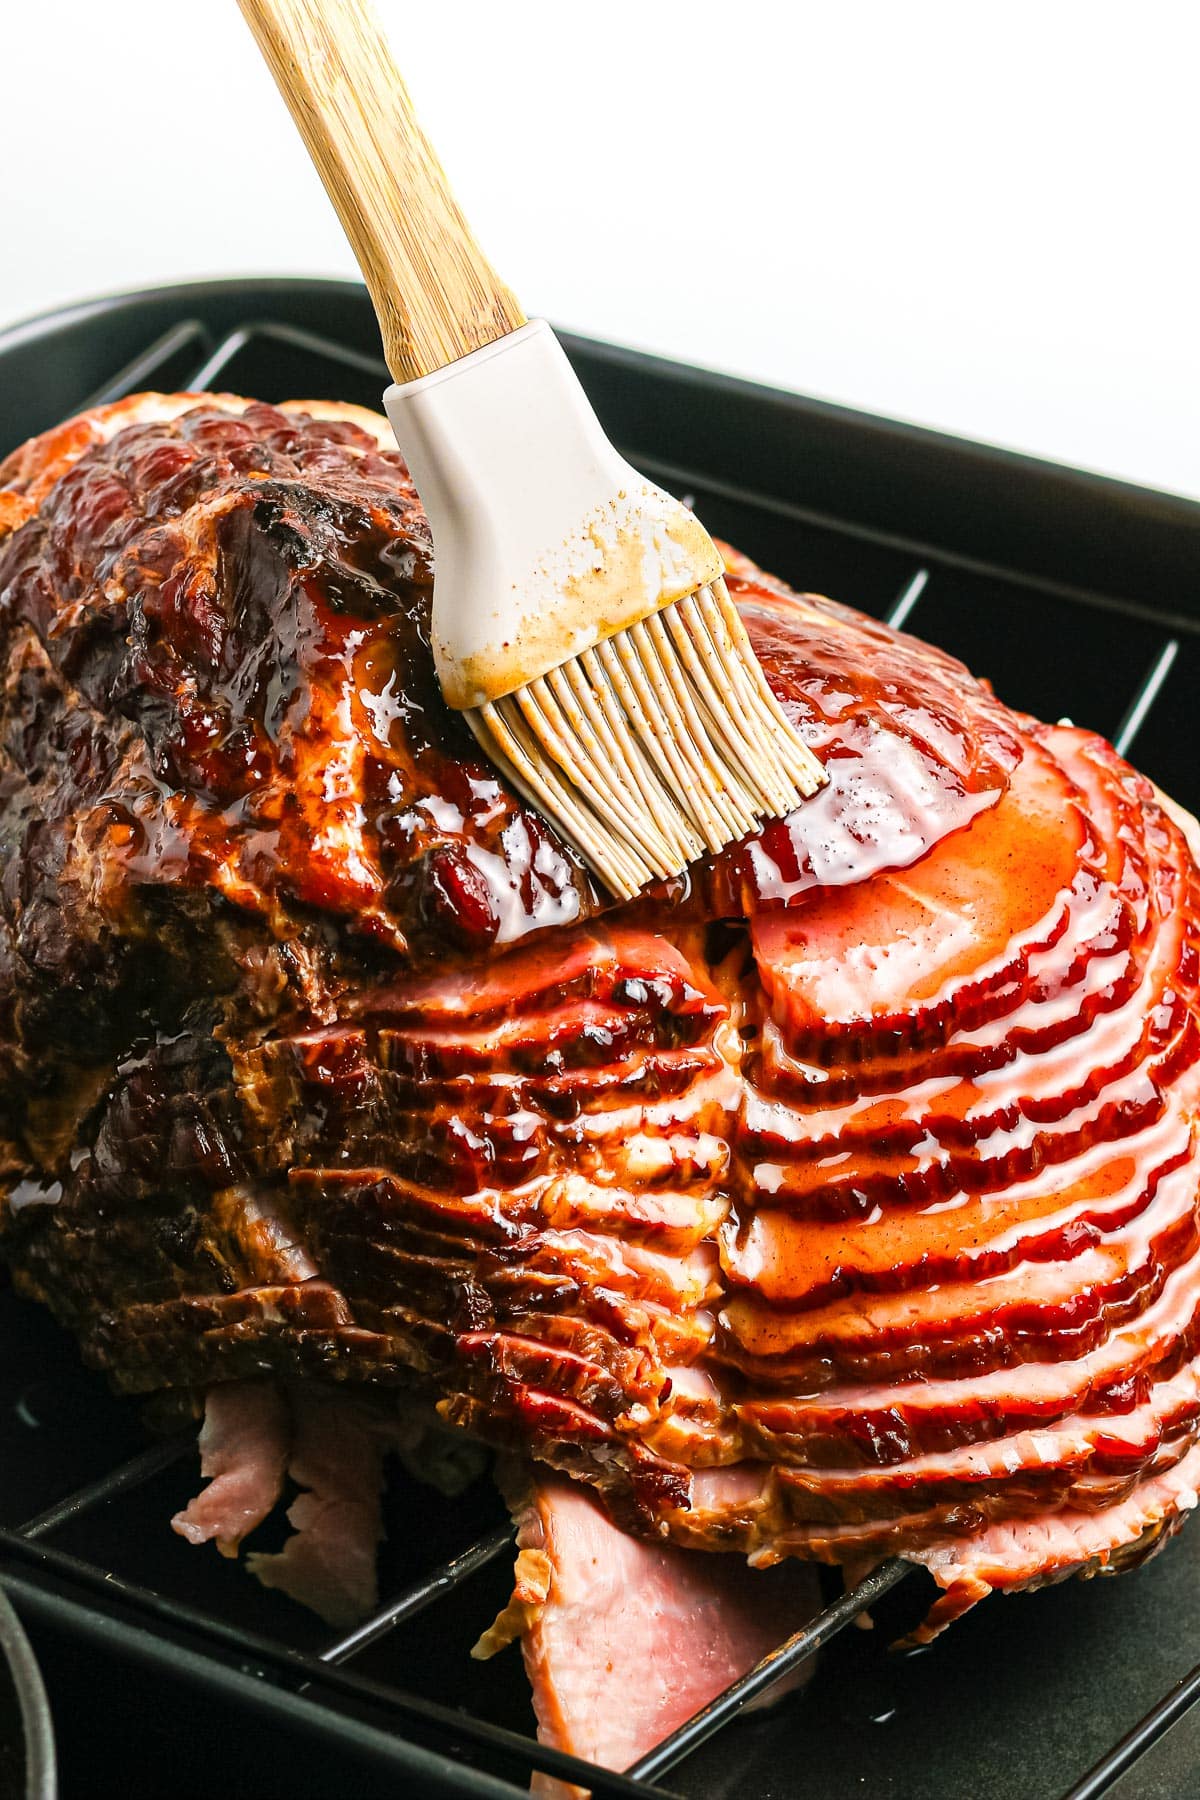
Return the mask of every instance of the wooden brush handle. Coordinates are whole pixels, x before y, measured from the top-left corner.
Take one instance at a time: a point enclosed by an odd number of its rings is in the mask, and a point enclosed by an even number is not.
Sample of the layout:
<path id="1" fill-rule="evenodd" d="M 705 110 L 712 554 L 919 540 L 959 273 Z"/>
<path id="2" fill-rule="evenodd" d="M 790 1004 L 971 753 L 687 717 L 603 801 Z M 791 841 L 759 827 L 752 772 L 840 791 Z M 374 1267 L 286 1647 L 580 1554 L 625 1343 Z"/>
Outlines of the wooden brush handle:
<path id="1" fill-rule="evenodd" d="M 486 261 L 453 197 L 439 161 L 415 117 L 409 97 L 368 0 L 238 0 L 306 144 L 362 269 L 379 320 L 387 364 L 396 382 L 415 380 L 524 325 L 520 306 Z"/>

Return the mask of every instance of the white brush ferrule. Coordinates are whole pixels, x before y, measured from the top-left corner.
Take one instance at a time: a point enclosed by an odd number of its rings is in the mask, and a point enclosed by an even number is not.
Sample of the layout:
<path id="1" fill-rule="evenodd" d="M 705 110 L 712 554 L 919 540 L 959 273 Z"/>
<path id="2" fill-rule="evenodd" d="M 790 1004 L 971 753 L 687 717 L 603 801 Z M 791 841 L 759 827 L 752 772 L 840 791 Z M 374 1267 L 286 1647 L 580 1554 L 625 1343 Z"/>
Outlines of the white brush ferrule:
<path id="1" fill-rule="evenodd" d="M 724 563 L 707 533 L 688 509 L 636 472 L 610 445 L 570 364 L 549 326 L 540 319 L 423 378 L 387 389 L 385 408 L 431 524 L 436 557 L 432 647 L 445 698 L 453 708 L 476 708 L 501 697 L 721 576 Z"/>

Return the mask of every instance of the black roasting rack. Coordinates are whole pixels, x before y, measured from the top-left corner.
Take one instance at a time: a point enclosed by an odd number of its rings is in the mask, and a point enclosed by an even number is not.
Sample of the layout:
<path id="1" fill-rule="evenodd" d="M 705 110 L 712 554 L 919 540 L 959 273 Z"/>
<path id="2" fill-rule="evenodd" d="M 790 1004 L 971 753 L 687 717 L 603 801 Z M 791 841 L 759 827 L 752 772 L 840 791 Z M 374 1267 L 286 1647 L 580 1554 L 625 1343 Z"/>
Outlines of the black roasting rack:
<path id="1" fill-rule="evenodd" d="M 381 1610 L 337 1641 L 294 1605 L 171 1535 L 167 1520 L 197 1485 L 194 1437 L 151 1441 L 132 1406 L 112 1398 L 46 1316 L 0 1292 L 0 1583 L 23 1616 L 44 1664 L 58 1731 L 64 1793 L 248 1797 L 401 1794 L 512 1800 L 536 1768 L 609 1796 L 894 1796 L 898 1800 L 1162 1800 L 1196 1791 L 1200 1774 L 1200 1572 L 1200 1525 L 1181 1534 L 1147 1570 L 1118 1582 L 1074 1582 L 1016 1601 L 991 1600 L 928 1650 L 892 1656 L 885 1647 L 931 1600 L 929 1577 L 892 1560 L 847 1595 L 832 1586 L 822 1615 L 623 1776 L 537 1747 L 517 1656 L 473 1665 L 465 1650 L 507 1594 L 512 1533 L 486 1481 L 449 1503 L 402 1479 L 393 1484 Z M 1200 505 L 603 345 L 568 337 L 565 343 L 613 438 L 636 464 L 693 499 L 708 525 L 797 586 L 827 592 L 958 652 L 1012 704 L 1100 729 L 1189 808 L 1200 805 L 1191 723 L 1200 665 Z M 0 334 L 0 452 L 78 408 L 144 388 L 216 387 L 266 398 L 337 398 L 376 406 L 386 376 L 365 292 L 351 283 L 266 280 L 199 284 L 93 302 Z M 803 1695 L 730 1730 L 742 1707 L 821 1645 L 816 1675 Z M 843 1630 L 870 1609 L 873 1631 Z"/>

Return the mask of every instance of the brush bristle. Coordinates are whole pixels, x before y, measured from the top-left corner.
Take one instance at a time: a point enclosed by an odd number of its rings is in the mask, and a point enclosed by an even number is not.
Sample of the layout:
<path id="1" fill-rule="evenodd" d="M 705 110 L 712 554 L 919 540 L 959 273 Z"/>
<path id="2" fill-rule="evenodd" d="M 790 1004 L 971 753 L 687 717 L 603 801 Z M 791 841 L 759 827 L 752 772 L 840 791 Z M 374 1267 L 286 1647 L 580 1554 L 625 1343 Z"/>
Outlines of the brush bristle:
<path id="1" fill-rule="evenodd" d="M 620 898 L 630 898 L 654 878 L 675 875 L 705 850 L 716 851 L 747 834 L 764 818 L 785 814 L 824 783 L 824 772 L 775 699 L 762 672 L 723 579 L 629 628 L 504 698 L 465 715 L 486 753 L 571 841 L 607 887 Z"/>

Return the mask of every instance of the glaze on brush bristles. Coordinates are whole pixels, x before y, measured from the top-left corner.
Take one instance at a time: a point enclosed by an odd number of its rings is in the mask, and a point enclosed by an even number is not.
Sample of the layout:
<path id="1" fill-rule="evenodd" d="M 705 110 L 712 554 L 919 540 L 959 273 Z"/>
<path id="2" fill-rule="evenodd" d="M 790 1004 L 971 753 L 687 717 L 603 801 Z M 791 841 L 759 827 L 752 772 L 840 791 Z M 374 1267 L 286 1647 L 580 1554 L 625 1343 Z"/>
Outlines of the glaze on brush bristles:
<path id="1" fill-rule="evenodd" d="M 617 634 L 510 695 L 465 714 L 486 753 L 574 844 L 605 885 L 619 898 L 630 898 L 652 879 L 675 874 L 706 850 L 715 852 L 752 831 L 763 818 L 785 814 L 824 783 L 824 773 L 772 694 L 722 579 Z"/>

